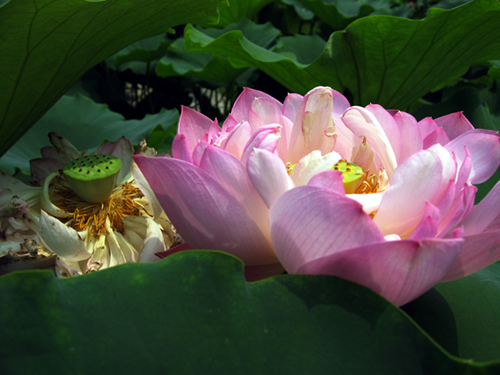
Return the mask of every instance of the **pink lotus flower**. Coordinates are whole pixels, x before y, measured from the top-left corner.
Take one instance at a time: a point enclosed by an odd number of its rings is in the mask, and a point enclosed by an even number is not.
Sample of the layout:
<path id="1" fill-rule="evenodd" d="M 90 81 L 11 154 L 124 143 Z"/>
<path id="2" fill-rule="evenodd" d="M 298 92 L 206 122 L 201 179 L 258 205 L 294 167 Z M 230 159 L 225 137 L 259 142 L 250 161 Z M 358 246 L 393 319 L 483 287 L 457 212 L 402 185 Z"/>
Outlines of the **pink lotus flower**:
<path id="1" fill-rule="evenodd" d="M 472 273 L 500 258 L 500 184 L 478 206 L 473 206 L 476 189 L 473 185 L 488 180 L 500 163 L 500 142 L 496 132 L 475 129 L 460 112 L 433 120 L 428 118 L 418 122 L 408 113 L 387 111 L 380 106 L 352 107 L 341 94 L 328 88 L 317 87 L 304 96 L 290 94 L 283 104 L 263 93 L 247 88 L 237 100 L 231 113 L 222 126 L 200 114 L 184 107 L 173 147 L 173 159 L 136 157 L 136 161 L 175 227 L 192 248 L 216 249 L 226 251 L 239 257 L 248 265 L 266 266 L 276 273 L 277 259 L 289 273 L 326 274 L 339 276 L 367 286 L 399 305 L 416 298 L 440 281 L 449 281 Z"/>

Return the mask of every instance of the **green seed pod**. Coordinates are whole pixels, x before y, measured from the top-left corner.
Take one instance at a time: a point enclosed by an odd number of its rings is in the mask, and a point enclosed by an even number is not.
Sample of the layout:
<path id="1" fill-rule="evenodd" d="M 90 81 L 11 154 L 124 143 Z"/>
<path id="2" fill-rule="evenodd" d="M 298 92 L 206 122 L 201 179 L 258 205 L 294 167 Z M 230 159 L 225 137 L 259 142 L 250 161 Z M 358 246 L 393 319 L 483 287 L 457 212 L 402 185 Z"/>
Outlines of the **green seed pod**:
<path id="1" fill-rule="evenodd" d="M 353 194 L 361 184 L 364 172 L 363 172 L 362 168 L 355 164 L 344 160 L 340 160 L 337 164 L 334 165 L 333 170 L 337 170 L 341 172 L 343 176 L 343 182 L 346 194 Z"/>
<path id="2" fill-rule="evenodd" d="M 107 200 L 110 196 L 117 183 L 118 172 L 120 171 L 122 164 L 120 159 L 111 155 L 88 155 L 72 160 L 63 167 L 63 172 L 68 183 L 73 191 L 82 199 L 90 203 L 98 203 Z"/>

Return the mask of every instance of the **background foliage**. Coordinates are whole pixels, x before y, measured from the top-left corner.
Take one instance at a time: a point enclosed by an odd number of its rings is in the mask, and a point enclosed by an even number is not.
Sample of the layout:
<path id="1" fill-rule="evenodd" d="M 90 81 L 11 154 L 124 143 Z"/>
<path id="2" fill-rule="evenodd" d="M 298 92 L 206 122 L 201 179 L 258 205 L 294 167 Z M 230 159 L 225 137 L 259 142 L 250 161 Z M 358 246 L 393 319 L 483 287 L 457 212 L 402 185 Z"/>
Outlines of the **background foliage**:
<path id="1" fill-rule="evenodd" d="M 0 0 L 0 143 L 0 169 L 29 181 L 29 160 L 39 156 L 39 149 L 49 144 L 46 134 L 55 130 L 81 149 L 93 149 L 105 139 L 115 140 L 124 135 L 137 144 L 143 137 L 162 153 L 170 149 L 181 105 L 191 106 L 212 118 L 223 120 L 243 86 L 256 88 L 283 100 L 288 92 L 304 93 L 318 85 L 328 85 L 346 95 L 352 104 L 365 105 L 371 102 L 411 112 L 419 119 L 462 110 L 475 127 L 500 130 L 500 27 L 500 3 L 496 0 L 451 1 L 343 0 L 229 0 L 229 8 L 223 0 L 102 0 Z M 245 283 L 239 261 L 219 253 L 176 254 L 156 264 L 123 266 L 69 280 L 57 280 L 48 272 L 26 272 L 0 277 L 0 336 L 6 344 L 0 350 L 0 361 L 8 373 L 54 373 L 109 373 L 110 369 L 128 373 L 247 373 L 347 373 L 359 374 L 498 373 L 500 364 L 500 266 L 495 264 L 464 279 L 438 286 L 400 310 L 367 289 L 333 277 L 285 275 L 254 283 Z M 479 187 L 478 200 L 500 179 L 499 171 L 492 179 Z M 215 7 L 220 5 L 218 25 Z"/>

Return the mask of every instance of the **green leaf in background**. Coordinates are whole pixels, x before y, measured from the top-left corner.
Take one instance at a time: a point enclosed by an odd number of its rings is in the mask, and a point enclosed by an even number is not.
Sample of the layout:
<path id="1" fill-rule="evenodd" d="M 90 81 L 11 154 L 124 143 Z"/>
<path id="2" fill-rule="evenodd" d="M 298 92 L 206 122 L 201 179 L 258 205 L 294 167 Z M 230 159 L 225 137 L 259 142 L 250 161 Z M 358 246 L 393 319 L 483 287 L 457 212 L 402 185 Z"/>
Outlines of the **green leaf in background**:
<path id="1" fill-rule="evenodd" d="M 133 144 L 137 144 L 143 138 L 147 139 L 151 131 L 159 124 L 165 130 L 175 126 L 179 117 L 178 110 L 162 110 L 158 114 L 148 115 L 142 120 L 125 120 L 123 116 L 108 109 L 107 105 L 94 103 L 91 99 L 80 95 L 74 97 L 64 96 L 0 159 L 0 169 L 9 174 L 13 174 L 16 167 L 21 169 L 22 173 L 29 174 L 29 160 L 41 157 L 40 149 L 45 146 L 50 146 L 48 133 L 52 131 L 58 133 L 67 139 L 79 150 L 94 150 L 105 140 L 116 141 L 122 136 L 127 137 Z"/>
<path id="2" fill-rule="evenodd" d="M 176 254 L 153 264 L 128 264 L 76 278 L 57 280 L 50 271 L 15 273 L 0 277 L 0 334 L 4 344 L 0 348 L 1 369 L 10 374 L 107 374 L 113 373 L 128 374 L 346 374 L 495 374 L 500 368 L 500 364 L 479 364 L 451 357 L 432 341 L 399 309 L 368 289 L 336 277 L 320 276 L 284 275 L 252 283 L 245 283 L 242 263 L 234 257 L 218 252 L 194 251 Z"/>
<path id="3" fill-rule="evenodd" d="M 227 33 L 215 39 L 191 27 L 185 34 L 187 50 L 203 53 L 215 53 L 228 56 L 235 67 L 255 66 L 278 81 L 291 91 L 303 94 L 317 85 L 329 86 L 343 92 L 349 92 L 354 104 L 378 103 L 388 108 L 406 109 L 415 101 L 440 84 L 455 76 L 475 62 L 500 58 L 500 29 L 497 24 L 500 17 L 500 3 L 495 0 L 476 0 L 451 10 L 431 9 L 427 18 L 419 21 L 387 16 L 377 16 L 361 18 L 348 26 L 345 31 L 338 31 L 332 34 L 323 52 L 313 63 L 305 65 L 285 55 L 262 48 L 252 43 L 237 31 Z"/>
<path id="4" fill-rule="evenodd" d="M 171 46 L 166 54 L 158 63 L 156 67 L 156 72 L 160 77 L 179 76 L 187 76 L 201 79 L 212 82 L 227 83 L 232 82 L 247 69 L 233 67 L 225 56 L 210 53 L 210 54 L 197 53 L 186 51 L 184 44 L 184 39 L 178 38 Z M 239 23 L 229 25 L 223 29 L 209 29 L 202 31 L 211 37 L 215 38 L 228 32 L 237 30 L 244 35 L 253 43 L 264 48 L 270 45 L 281 32 L 275 28 L 269 23 L 262 25 L 258 25 L 247 19 L 242 19 Z M 188 25 L 185 32 L 187 32 L 193 27 Z"/>
<path id="5" fill-rule="evenodd" d="M 165 32 L 173 26 L 189 22 L 201 21 L 213 23 L 217 21 L 216 6 L 227 5 L 227 0 L 144 0 L 140 1 L 124 0 L 87 1 L 81 0 L 15 0 L 3 4 L 0 8 L 0 116 L 0 155 L 6 152 L 57 100 L 84 72 L 99 62 L 133 42 Z"/>
<path id="6" fill-rule="evenodd" d="M 500 356 L 500 263 L 494 264 L 465 278 L 450 282 L 436 285 L 434 289 L 404 307 L 413 319 L 442 346 L 453 354 L 465 358 L 470 358 L 476 361 L 486 361 L 497 360 Z"/>
<path id="7" fill-rule="evenodd" d="M 165 34 L 162 34 L 135 42 L 120 51 L 106 60 L 109 67 L 122 71 L 130 68 L 135 74 L 146 74 L 148 64 L 161 57 L 165 54 L 169 46 L 172 44 L 173 40 L 167 40 Z"/>
<path id="8" fill-rule="evenodd" d="M 265 6 L 274 0 L 233 0 L 229 2 L 229 7 L 220 8 L 219 13 L 220 17 L 218 25 L 220 27 L 224 27 L 228 25 L 233 23 L 237 23 L 244 18 L 248 19 L 253 20 L 261 9 Z"/>

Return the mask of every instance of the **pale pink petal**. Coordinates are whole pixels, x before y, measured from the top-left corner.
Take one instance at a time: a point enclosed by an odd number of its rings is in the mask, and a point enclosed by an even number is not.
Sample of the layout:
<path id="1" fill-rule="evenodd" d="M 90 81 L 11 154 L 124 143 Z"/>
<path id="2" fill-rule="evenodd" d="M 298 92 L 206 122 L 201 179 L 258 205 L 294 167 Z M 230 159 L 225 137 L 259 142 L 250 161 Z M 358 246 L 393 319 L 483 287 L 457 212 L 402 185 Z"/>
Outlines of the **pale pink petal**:
<path id="1" fill-rule="evenodd" d="M 470 181 L 474 184 L 482 183 L 491 177 L 498 167 L 500 162 L 500 140 L 497 132 L 489 130 L 477 129 L 460 135 L 445 145 L 445 149 L 456 154 L 458 164 L 461 165 L 466 156 L 465 145 L 470 154 L 472 162 L 472 170 L 470 176 Z"/>
<path id="2" fill-rule="evenodd" d="M 249 157 L 255 148 L 266 150 L 273 153 L 275 152 L 280 136 L 281 125 L 268 125 L 257 130 L 252 136 L 248 142 L 243 152 L 241 159 L 242 163 L 246 165 Z"/>
<path id="3" fill-rule="evenodd" d="M 335 139 L 333 136 L 335 132 L 332 112 L 333 110 L 333 94 L 331 89 L 326 87 L 317 87 L 309 92 L 304 98 L 296 116 L 293 127 L 290 142 L 291 153 L 289 156 L 291 163 L 295 163 L 304 156 L 315 150 L 320 150 L 323 154 L 332 151 L 335 144 Z"/>
<path id="4" fill-rule="evenodd" d="M 389 140 L 382 127 L 375 116 L 371 112 L 364 108 L 360 107 L 352 107 L 347 110 L 342 119 L 346 126 L 358 137 L 366 137 L 368 143 L 372 148 L 374 152 L 380 159 L 389 177 L 391 177 L 397 165 L 396 155 Z"/>
<path id="5" fill-rule="evenodd" d="M 433 152 L 424 150 L 412 156 L 399 165 L 394 174 L 391 181 L 391 185 L 384 195 L 374 221 L 378 226 L 384 235 L 393 234 L 397 234 L 403 238 L 410 236 L 425 212 L 425 203 L 434 201 L 441 189 L 443 168 L 440 158 Z"/>
<path id="6" fill-rule="evenodd" d="M 294 182 L 295 186 L 306 185 L 313 176 L 318 173 L 323 171 L 332 170 L 335 165 L 341 160 L 341 156 L 335 152 L 330 152 L 323 156 L 319 150 L 315 150 L 302 158 L 295 166 L 290 176 Z"/>
<path id="7" fill-rule="evenodd" d="M 449 181 L 456 181 L 457 171 L 457 163 L 456 159 L 453 154 L 446 150 L 442 145 L 437 144 L 430 147 L 428 151 L 432 152 L 434 155 L 438 156 L 441 162 L 442 169 L 441 180 L 441 185 L 434 199 L 434 203 L 439 202 L 446 193 L 449 186 Z"/>
<path id="8" fill-rule="evenodd" d="M 294 185 L 283 163 L 279 157 L 269 151 L 260 149 L 254 149 L 247 162 L 247 172 L 254 186 L 268 207 L 271 207 L 275 200 L 284 193 L 294 187 Z"/>
<path id="9" fill-rule="evenodd" d="M 253 131 L 255 131 L 261 127 L 265 125 L 278 124 L 282 125 L 282 104 L 278 105 L 275 99 L 263 98 L 256 98 L 252 103 L 250 110 L 248 114 L 248 120 L 252 127 Z"/>
<path id="10" fill-rule="evenodd" d="M 208 143 L 212 143 L 212 140 L 217 137 L 221 130 L 219 126 L 218 125 L 218 121 L 216 118 L 212 123 L 208 131 L 202 139 Z"/>
<path id="11" fill-rule="evenodd" d="M 331 89 L 332 95 L 333 104 L 333 108 L 332 112 L 334 120 L 336 120 L 336 121 L 340 120 L 345 111 L 350 107 L 350 104 L 346 97 L 338 91 Z"/>
<path id="12" fill-rule="evenodd" d="M 469 275 L 499 260 L 500 260 L 500 230 L 495 230 L 467 236 L 466 235 L 464 245 L 457 258 L 446 274 L 442 279 L 441 282 L 446 282 L 455 280 Z"/>
<path id="13" fill-rule="evenodd" d="M 444 214 L 439 224 L 439 232 L 438 236 L 442 237 L 443 236 L 448 237 L 450 232 L 458 226 L 463 226 L 463 218 L 470 212 L 473 207 L 475 195 L 477 188 L 470 185 L 464 184 L 462 189 L 455 195 L 455 198 L 451 205 L 446 211 L 442 211 Z"/>
<path id="14" fill-rule="evenodd" d="M 167 215 L 181 236 L 192 248 L 221 250 L 239 257 L 246 263 L 251 265 L 275 263 L 276 257 L 271 244 L 245 209 L 236 199 L 209 174 L 191 164 L 180 160 L 168 158 L 156 158 L 141 156 L 134 156 L 135 160 L 154 192 Z"/>
<path id="15" fill-rule="evenodd" d="M 499 181 L 481 201 L 480 203 L 473 207 L 460 224 L 464 226 L 465 236 L 470 236 L 483 232 L 500 214 L 500 183 Z"/>
<path id="16" fill-rule="evenodd" d="M 322 186 L 330 189 L 340 194 L 345 194 L 345 190 L 343 182 L 343 177 L 341 171 L 329 170 L 322 172 L 318 173 L 311 178 L 307 184 L 311 186 Z"/>
<path id="17" fill-rule="evenodd" d="M 398 111 L 393 117 L 396 123 L 399 130 L 400 138 L 404 143 L 400 148 L 398 160 L 398 163 L 400 163 L 415 153 L 423 149 L 423 140 L 416 119 L 412 116 L 405 112 Z"/>
<path id="18" fill-rule="evenodd" d="M 309 262 L 343 250 L 383 241 L 383 236 L 368 215 L 364 213 L 361 205 L 345 196 L 323 187 L 315 186 L 302 186 L 291 190 L 282 195 L 272 206 L 270 212 L 271 237 L 279 260 L 288 272 L 295 273 L 304 264 Z"/>
<path id="19" fill-rule="evenodd" d="M 253 103 L 255 99 L 260 98 L 265 98 L 270 100 L 274 102 L 280 109 L 283 106 L 280 102 L 271 96 L 265 93 L 258 90 L 252 89 L 245 87 L 242 92 L 238 97 L 235 102 L 231 111 L 231 114 L 237 122 L 248 121 L 248 115 Z"/>
<path id="20" fill-rule="evenodd" d="M 270 239 L 268 219 L 269 210 L 259 194 L 254 187 L 247 173 L 245 166 L 237 159 L 232 155 L 214 146 L 208 146 L 205 151 L 201 160 L 199 167 L 208 173 L 218 181 L 247 211 L 265 236 Z"/>
<path id="21" fill-rule="evenodd" d="M 181 134 L 175 136 L 173 140 L 172 147 L 172 155 L 174 158 L 186 161 L 192 164 L 192 155 L 194 148 L 191 150 L 189 147 L 187 139 L 185 135 Z"/>
<path id="22" fill-rule="evenodd" d="M 324 274 L 337 276 L 363 285 L 377 292 L 396 305 L 401 306 L 420 296 L 441 280 L 455 260 L 463 244 L 463 239 L 433 239 L 420 242 L 405 240 L 378 243 L 356 248 L 347 249 L 305 264 L 297 270 L 297 273 L 308 274 Z"/>
<path id="23" fill-rule="evenodd" d="M 400 162 L 402 161 L 400 154 L 400 148 L 403 147 L 403 148 L 407 147 L 407 144 L 412 142 L 412 140 L 406 139 L 400 136 L 400 131 L 397 123 L 394 117 L 385 109 L 381 106 L 377 104 L 368 104 L 365 108 L 373 114 L 382 128 L 392 148 L 397 161 Z M 405 117 L 414 117 L 408 114 L 407 113 Z M 404 145 L 400 145 L 403 140 Z M 407 122 L 409 119 L 407 118 Z"/>
<path id="24" fill-rule="evenodd" d="M 214 121 L 204 115 L 188 107 L 182 106 L 179 120 L 177 133 L 178 135 L 183 134 L 186 138 L 186 147 L 191 154 L 199 141 L 203 139 L 208 132 Z"/>
<path id="25" fill-rule="evenodd" d="M 348 194 L 347 197 L 356 201 L 362 205 L 364 211 L 368 214 L 375 214 L 379 208 L 384 194 L 386 192 L 378 192 L 380 193 L 364 194 Z"/>
<path id="26" fill-rule="evenodd" d="M 337 135 L 337 141 L 334 147 L 334 151 L 338 152 L 342 157 L 344 159 L 349 161 L 352 156 L 353 148 L 361 144 L 363 140 L 363 137 L 359 137 L 353 134 L 351 130 L 347 128 L 343 121 L 337 120 L 334 122 Z"/>
<path id="27" fill-rule="evenodd" d="M 292 123 L 293 123 L 297 115 L 297 113 L 301 105 L 304 98 L 303 96 L 298 94 L 293 93 L 289 93 L 291 94 L 288 94 L 284 102 L 283 108 L 282 110 L 283 114 L 286 118 L 290 119 Z"/>
<path id="28" fill-rule="evenodd" d="M 462 134 L 466 132 L 474 129 L 474 128 L 467 118 L 463 114 L 463 112 L 455 112 L 435 119 L 436 124 L 443 129 L 446 133 L 449 139 L 452 140 Z"/>
<path id="29" fill-rule="evenodd" d="M 246 121 L 241 123 L 240 123 L 234 127 L 228 136 L 224 144 L 223 149 L 235 156 L 236 158 L 241 159 L 244 150 L 253 133 L 250 124 Z"/>

